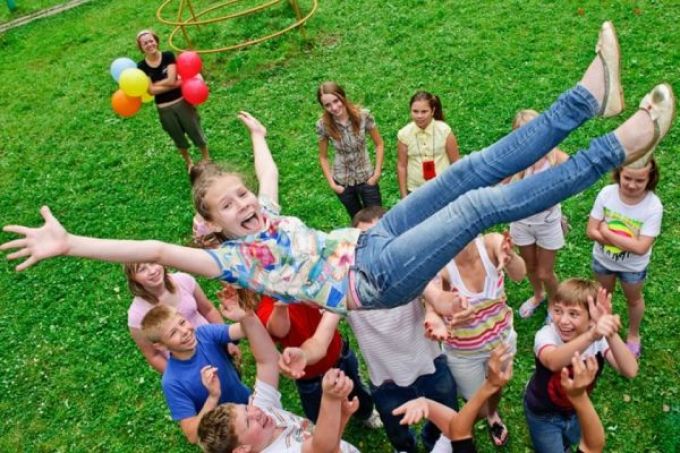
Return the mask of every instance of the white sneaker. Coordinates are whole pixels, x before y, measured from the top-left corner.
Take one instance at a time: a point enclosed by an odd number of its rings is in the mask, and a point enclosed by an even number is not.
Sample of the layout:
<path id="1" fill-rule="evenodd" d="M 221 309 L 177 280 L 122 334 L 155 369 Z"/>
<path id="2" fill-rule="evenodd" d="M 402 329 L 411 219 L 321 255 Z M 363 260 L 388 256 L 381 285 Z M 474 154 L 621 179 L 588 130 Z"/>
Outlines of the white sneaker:
<path id="1" fill-rule="evenodd" d="M 383 427 L 383 423 L 378 413 L 374 408 L 371 415 L 366 419 L 361 422 L 366 427 L 370 429 L 379 429 Z"/>

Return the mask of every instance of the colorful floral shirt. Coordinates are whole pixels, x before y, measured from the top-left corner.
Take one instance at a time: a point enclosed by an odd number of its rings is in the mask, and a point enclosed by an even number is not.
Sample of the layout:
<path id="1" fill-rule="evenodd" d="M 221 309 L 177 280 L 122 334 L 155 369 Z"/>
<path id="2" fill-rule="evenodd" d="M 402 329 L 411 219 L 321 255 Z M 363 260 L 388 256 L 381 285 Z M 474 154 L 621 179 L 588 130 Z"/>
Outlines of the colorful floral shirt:
<path id="1" fill-rule="evenodd" d="M 285 302 L 310 301 L 335 312 L 346 313 L 349 269 L 354 262 L 356 243 L 361 230 L 353 228 L 345 228 L 326 233 L 309 228 L 299 218 L 280 215 L 278 206 L 263 197 L 260 201 L 266 225 L 261 232 L 238 239 L 225 241 L 218 249 L 205 250 L 217 261 L 220 268 L 219 278 L 231 284 L 252 290 L 260 294 L 265 294 Z"/>

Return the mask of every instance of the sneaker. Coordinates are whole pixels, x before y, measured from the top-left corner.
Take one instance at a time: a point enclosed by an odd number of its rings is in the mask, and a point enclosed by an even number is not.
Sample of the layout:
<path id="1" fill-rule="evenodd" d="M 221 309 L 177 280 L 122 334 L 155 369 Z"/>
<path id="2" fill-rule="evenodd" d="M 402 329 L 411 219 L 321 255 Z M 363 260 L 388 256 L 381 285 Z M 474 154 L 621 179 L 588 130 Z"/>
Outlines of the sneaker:
<path id="1" fill-rule="evenodd" d="M 627 349 L 634 355 L 636 359 L 640 359 L 639 358 L 641 354 L 642 347 L 640 341 L 636 342 L 631 341 L 627 341 L 626 344 Z"/>
<path id="2" fill-rule="evenodd" d="M 366 427 L 370 429 L 379 429 L 383 427 L 383 423 L 378 412 L 374 408 L 371 414 L 366 420 L 362 420 L 362 424 Z"/>

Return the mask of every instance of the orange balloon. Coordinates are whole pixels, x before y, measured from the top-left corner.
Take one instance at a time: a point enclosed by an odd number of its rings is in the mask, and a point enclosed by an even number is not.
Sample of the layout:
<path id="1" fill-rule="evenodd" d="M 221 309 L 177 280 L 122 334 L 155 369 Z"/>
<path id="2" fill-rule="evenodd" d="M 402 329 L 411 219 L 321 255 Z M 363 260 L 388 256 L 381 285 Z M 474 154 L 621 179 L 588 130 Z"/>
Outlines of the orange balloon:
<path id="1" fill-rule="evenodd" d="M 140 97 L 131 97 L 127 95 L 120 89 L 113 94 L 111 101 L 112 107 L 115 112 L 121 116 L 126 117 L 130 117 L 137 113 L 141 106 L 142 102 Z"/>

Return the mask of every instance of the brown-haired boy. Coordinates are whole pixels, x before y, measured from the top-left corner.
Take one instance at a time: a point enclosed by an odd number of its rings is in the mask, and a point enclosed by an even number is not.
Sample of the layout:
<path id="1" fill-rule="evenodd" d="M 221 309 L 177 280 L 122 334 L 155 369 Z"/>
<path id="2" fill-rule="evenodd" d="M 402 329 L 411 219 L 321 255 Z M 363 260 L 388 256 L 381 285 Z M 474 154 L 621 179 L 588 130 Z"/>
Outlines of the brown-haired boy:
<path id="1" fill-rule="evenodd" d="M 575 353 L 579 353 L 582 358 L 595 357 L 598 365 L 598 377 L 605 360 L 620 374 L 631 379 L 638 371 L 637 361 L 618 334 L 621 324 L 619 317 L 611 313 L 611 297 L 598 283 L 583 279 L 574 278 L 565 281 L 559 285 L 554 299 L 548 303 L 552 321 L 536 333 L 534 348 L 536 369 L 527 386 L 524 399 L 525 412 L 533 445 L 537 452 L 562 452 L 579 442 L 580 431 L 576 413 L 561 383 L 561 371 L 563 367 L 571 367 L 571 361 Z M 594 386 L 597 376 L 590 388 Z"/>
<path id="2" fill-rule="evenodd" d="M 249 404 L 222 404 L 203 416 L 198 427 L 199 444 L 206 452 L 231 452 L 246 453 L 269 452 L 284 453 L 288 452 L 321 453 L 359 453 L 354 447 L 340 439 L 350 415 L 357 410 L 359 403 L 356 397 L 350 402 L 347 398 L 353 387 L 353 382 L 339 369 L 330 369 L 321 381 L 323 390 L 320 412 L 316 426 L 308 420 L 284 410 L 281 404 L 281 395 L 278 391 L 279 375 L 278 361 L 279 355 L 270 337 L 253 311 L 245 311 L 232 300 L 223 300 L 224 314 L 231 319 L 240 323 L 250 343 L 257 370 L 253 396 Z"/>
<path id="3" fill-rule="evenodd" d="M 142 334 L 152 343 L 165 347 L 170 354 L 161 382 L 164 394 L 173 419 L 178 422 L 189 442 L 195 443 L 197 439 L 196 431 L 201 417 L 220 403 L 231 402 L 247 402 L 250 394 L 249 390 L 241 381 L 225 350 L 225 345 L 244 336 L 239 324 L 209 324 L 196 328 L 173 308 L 165 305 L 158 305 L 149 311 L 142 320 Z"/>

